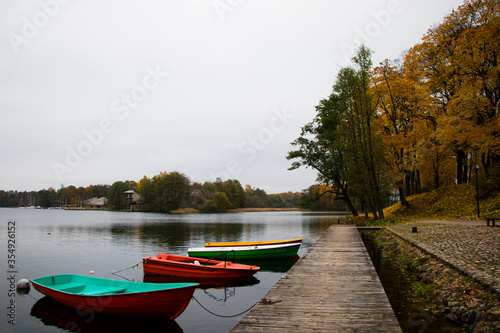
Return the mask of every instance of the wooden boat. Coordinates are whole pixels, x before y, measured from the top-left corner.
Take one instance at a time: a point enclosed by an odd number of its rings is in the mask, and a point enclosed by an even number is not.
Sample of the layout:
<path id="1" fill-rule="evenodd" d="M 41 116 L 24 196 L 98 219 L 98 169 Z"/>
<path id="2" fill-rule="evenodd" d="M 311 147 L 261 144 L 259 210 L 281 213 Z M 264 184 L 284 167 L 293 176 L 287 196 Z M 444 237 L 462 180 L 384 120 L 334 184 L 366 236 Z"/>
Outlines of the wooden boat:
<path id="1" fill-rule="evenodd" d="M 143 269 L 145 274 L 156 275 L 163 275 L 189 278 L 212 279 L 226 279 L 246 277 L 254 275 L 260 268 L 254 265 L 253 266 L 234 263 L 227 261 L 209 260 L 200 258 L 166 254 L 158 254 L 155 258 L 151 257 L 143 258 Z"/>
<path id="2" fill-rule="evenodd" d="M 35 289 L 45 295 L 63 304 L 79 311 L 88 312 L 99 314 L 125 316 L 160 317 L 174 319 L 182 313 L 189 303 L 198 283 L 181 283 L 161 284 L 123 281 L 69 274 L 67 275 L 54 275 L 31 280 Z"/>
<path id="3" fill-rule="evenodd" d="M 226 247 L 245 246 L 266 245 L 284 244 L 297 243 L 302 243 L 303 239 L 304 238 L 297 238 L 299 239 L 279 240 L 266 241 L 262 241 L 236 242 L 217 242 L 207 243 L 206 242 L 205 247 Z"/>
<path id="4" fill-rule="evenodd" d="M 224 259 L 224 260 L 229 259 L 233 260 L 240 259 L 244 260 L 255 259 L 275 259 L 292 257 L 296 256 L 301 244 L 302 243 L 292 243 L 290 244 L 262 245 L 248 246 L 222 247 L 212 247 L 190 248 L 188 250 L 188 256 L 203 258 Z"/>

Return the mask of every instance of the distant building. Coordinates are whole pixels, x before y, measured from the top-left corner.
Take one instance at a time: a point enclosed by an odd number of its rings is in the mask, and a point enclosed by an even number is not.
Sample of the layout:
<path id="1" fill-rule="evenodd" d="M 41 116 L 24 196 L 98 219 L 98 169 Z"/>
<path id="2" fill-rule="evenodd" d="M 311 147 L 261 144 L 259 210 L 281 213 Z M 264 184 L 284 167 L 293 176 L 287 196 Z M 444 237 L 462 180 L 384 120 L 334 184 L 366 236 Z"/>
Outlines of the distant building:
<path id="1" fill-rule="evenodd" d="M 125 194 L 125 203 L 128 211 L 129 210 L 136 210 L 137 208 L 138 202 L 140 198 L 140 195 L 135 192 L 136 191 L 131 190 L 124 192 Z"/>
<path id="2" fill-rule="evenodd" d="M 103 197 L 99 198 L 95 197 L 84 201 L 84 205 L 86 208 L 95 209 L 102 209 L 106 207 L 107 207 L 107 198 Z"/>

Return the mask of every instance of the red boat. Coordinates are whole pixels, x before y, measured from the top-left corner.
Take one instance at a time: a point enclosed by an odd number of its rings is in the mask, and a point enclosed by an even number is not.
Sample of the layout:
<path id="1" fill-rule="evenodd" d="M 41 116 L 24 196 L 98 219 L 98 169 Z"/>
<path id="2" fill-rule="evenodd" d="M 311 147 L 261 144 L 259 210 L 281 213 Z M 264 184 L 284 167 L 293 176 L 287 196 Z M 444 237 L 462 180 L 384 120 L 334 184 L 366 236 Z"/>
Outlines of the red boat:
<path id="1" fill-rule="evenodd" d="M 191 278 L 210 279 L 226 279 L 246 277 L 254 275 L 261 267 L 234 263 L 228 261 L 222 261 L 175 255 L 167 254 L 158 254 L 155 258 L 151 257 L 143 258 L 143 269 L 145 274 L 171 276 Z"/>
<path id="2" fill-rule="evenodd" d="M 87 312 L 98 314 L 124 316 L 159 317 L 174 319 L 182 313 L 189 303 L 198 283 L 177 283 L 161 284 L 123 281 L 76 275 L 54 275 L 31 280 L 35 289 L 45 295 L 61 303 L 78 311 Z"/>

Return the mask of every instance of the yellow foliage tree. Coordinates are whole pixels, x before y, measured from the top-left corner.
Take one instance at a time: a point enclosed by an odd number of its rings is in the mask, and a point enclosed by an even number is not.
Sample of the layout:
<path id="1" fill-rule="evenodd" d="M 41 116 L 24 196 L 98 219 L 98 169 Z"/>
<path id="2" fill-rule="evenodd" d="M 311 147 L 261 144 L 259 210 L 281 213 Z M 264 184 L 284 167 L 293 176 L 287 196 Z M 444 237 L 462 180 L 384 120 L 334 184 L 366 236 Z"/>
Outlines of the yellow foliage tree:
<path id="1" fill-rule="evenodd" d="M 489 166 L 500 157 L 500 131 L 498 125 L 498 112 L 500 97 L 500 70 L 499 66 L 500 32 L 500 2 L 492 0 L 472 0 L 465 3 L 445 18 L 442 23 L 432 28 L 424 37 L 422 42 L 410 50 L 404 61 L 420 83 L 428 88 L 430 93 L 429 98 L 434 107 L 430 111 L 430 116 L 437 127 L 433 135 L 429 137 L 429 141 L 438 147 L 438 153 L 451 153 L 456 162 L 456 182 L 461 183 L 469 181 L 472 166 L 481 162 L 487 175 Z"/>

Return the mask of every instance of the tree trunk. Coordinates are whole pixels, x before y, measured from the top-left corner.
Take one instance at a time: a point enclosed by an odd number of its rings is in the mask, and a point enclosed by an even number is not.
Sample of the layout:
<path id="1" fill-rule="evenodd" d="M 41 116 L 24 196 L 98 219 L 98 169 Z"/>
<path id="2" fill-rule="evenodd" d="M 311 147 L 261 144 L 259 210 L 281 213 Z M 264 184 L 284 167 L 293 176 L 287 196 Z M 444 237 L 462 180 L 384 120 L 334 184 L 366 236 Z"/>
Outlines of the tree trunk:
<path id="1" fill-rule="evenodd" d="M 440 184 L 439 167 L 439 163 L 440 159 L 439 158 L 439 154 L 437 154 L 436 157 L 435 161 L 433 163 L 433 168 L 435 173 L 434 175 L 435 187 L 436 189 L 439 188 Z"/>
<path id="2" fill-rule="evenodd" d="M 415 177 L 415 172 L 413 171 L 411 171 L 411 189 L 410 193 L 413 194 L 417 193 L 416 192 Z"/>
<path id="3" fill-rule="evenodd" d="M 417 169 L 416 172 L 416 185 L 417 185 L 416 189 L 416 193 L 419 194 L 421 193 L 421 181 L 419 169 Z"/>
<path id="4" fill-rule="evenodd" d="M 410 176 L 408 171 L 405 171 L 405 182 L 406 194 L 407 196 L 411 195 L 411 191 Z"/>
<path id="5" fill-rule="evenodd" d="M 490 174 L 489 175 L 489 170 L 490 158 L 489 153 L 487 157 L 485 153 L 484 152 L 481 156 L 481 161 L 483 168 L 484 171 L 487 178 L 489 178 Z"/>
<path id="6" fill-rule="evenodd" d="M 378 219 L 377 210 L 376 210 L 374 205 L 373 202 L 370 201 L 369 204 L 370 209 L 374 218 L 377 219 Z M 369 215 L 365 216 L 368 217 L 368 216 Z"/>
<path id="7" fill-rule="evenodd" d="M 343 187 L 339 187 L 341 195 L 342 195 L 342 201 L 343 199 L 349 212 L 350 211 L 351 212 L 354 217 L 355 215 L 355 217 L 359 215 L 350 198 L 348 194 L 346 189 Z M 325 191 L 314 200 L 319 200 L 321 197 L 327 193 L 331 193 L 335 194 L 335 192 L 328 190 L 326 191 Z"/>
<path id="8" fill-rule="evenodd" d="M 456 162 L 457 160 L 457 176 L 456 178 L 457 184 L 462 184 L 463 182 L 463 166 L 464 154 L 463 150 L 458 150 L 457 153 Z"/>
<path id="9" fill-rule="evenodd" d="M 346 205 L 348 210 L 351 212 L 352 216 L 357 216 L 359 215 L 358 212 L 352 203 L 351 199 L 347 193 L 342 187 L 340 190 L 342 193 L 343 198 L 344 196 L 344 201 Z"/>
<path id="10" fill-rule="evenodd" d="M 366 219 L 367 218 L 369 217 L 369 215 L 366 203 L 363 199 L 361 202 L 361 208 L 364 213 Z"/>
<path id="11" fill-rule="evenodd" d="M 468 184 L 468 160 L 464 153 L 463 166 L 463 173 L 462 177 L 463 177 L 462 183 L 466 184 L 467 182 Z"/>
<path id="12" fill-rule="evenodd" d="M 384 219 L 383 205 L 379 194 L 378 194 L 375 201 L 376 207 L 378 211 L 378 215 L 377 219 Z M 380 193 L 380 190 L 377 186 L 377 193 Z"/>
<path id="13" fill-rule="evenodd" d="M 399 187 L 399 192 L 401 204 L 407 208 L 410 206 L 409 202 L 407 201 L 405 197 L 403 188 L 401 187 Z"/>

